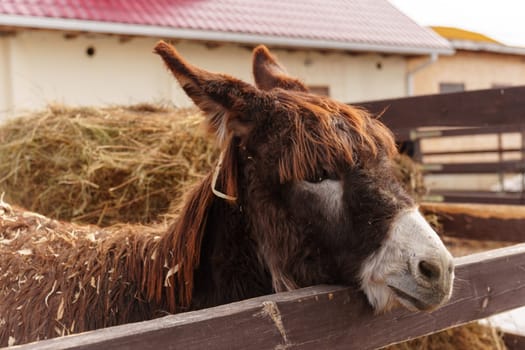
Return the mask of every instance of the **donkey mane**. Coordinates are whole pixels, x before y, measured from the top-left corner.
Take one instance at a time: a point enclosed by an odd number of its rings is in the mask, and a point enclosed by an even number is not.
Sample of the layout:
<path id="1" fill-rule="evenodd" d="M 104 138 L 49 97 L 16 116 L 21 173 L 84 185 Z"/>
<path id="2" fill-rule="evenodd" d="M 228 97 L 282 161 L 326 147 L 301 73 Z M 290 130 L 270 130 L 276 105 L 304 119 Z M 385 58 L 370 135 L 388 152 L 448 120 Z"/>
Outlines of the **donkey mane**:
<path id="1" fill-rule="evenodd" d="M 177 312 L 179 308 L 188 309 L 192 300 L 194 270 L 200 265 L 201 247 L 207 222 L 208 212 L 214 200 L 214 196 L 211 190 L 211 175 L 208 175 L 200 184 L 193 189 L 185 202 L 185 206 L 176 222 L 171 225 L 159 244 L 159 255 L 160 261 L 164 261 L 166 265 L 154 264 L 144 278 L 143 288 L 148 291 L 147 296 L 161 305 L 164 300 L 167 304 L 167 311 L 173 313 Z M 166 267 L 170 268 L 167 276 L 165 271 Z"/>
<path id="2" fill-rule="evenodd" d="M 278 88 L 269 92 L 277 95 L 283 110 L 285 110 L 292 124 L 290 139 L 293 144 L 288 153 L 282 156 L 279 163 L 279 172 L 280 182 L 300 181 L 317 176 L 316 172 L 320 165 L 333 170 L 342 162 L 349 164 L 354 164 L 358 161 L 364 167 L 382 157 L 393 158 L 397 151 L 393 137 L 389 129 L 372 117 L 366 110 L 336 102 L 323 97 L 299 91 L 282 90 Z M 337 122 L 342 119 L 349 123 Z M 351 129 L 345 129 L 349 124 Z"/>
<path id="3" fill-rule="evenodd" d="M 163 299 L 167 301 L 169 312 L 175 312 L 177 307 L 189 308 L 191 304 L 194 284 L 194 272 L 200 264 L 201 248 L 207 224 L 209 210 L 216 199 L 211 186 L 217 186 L 232 197 L 236 197 L 238 193 L 237 181 L 237 163 L 235 155 L 235 142 L 230 142 L 221 156 L 222 164 L 218 178 L 216 185 L 212 182 L 213 174 L 208 174 L 189 194 L 186 200 L 180 216 L 176 222 L 172 224 L 167 233 L 160 242 L 160 253 L 161 261 L 166 261 L 171 270 L 177 271 L 167 279 L 167 283 L 163 280 L 155 278 L 163 275 L 162 267 L 158 264 L 154 266 L 152 273 L 155 277 L 146 284 L 153 287 L 148 293 L 148 297 L 153 299 L 160 303 Z M 228 205 L 236 205 L 234 202 Z M 179 300 L 175 299 L 178 294 Z"/>

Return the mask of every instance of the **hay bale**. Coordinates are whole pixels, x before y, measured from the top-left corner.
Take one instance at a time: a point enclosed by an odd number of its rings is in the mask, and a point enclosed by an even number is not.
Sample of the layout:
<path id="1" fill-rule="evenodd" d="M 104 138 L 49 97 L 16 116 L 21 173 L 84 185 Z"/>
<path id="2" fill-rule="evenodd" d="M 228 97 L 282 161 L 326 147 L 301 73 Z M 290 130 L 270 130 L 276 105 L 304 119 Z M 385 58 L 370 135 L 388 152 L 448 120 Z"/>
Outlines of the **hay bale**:
<path id="1" fill-rule="evenodd" d="M 72 108 L 59 105 L 52 105 L 42 111 L 12 119 L 0 128 L 0 193 L 6 192 L 5 199 L 28 209 L 56 219 L 106 226 L 121 222 L 149 223 L 158 219 L 159 215 L 172 214 L 174 204 L 179 203 L 187 185 L 191 184 L 208 172 L 217 156 L 217 151 L 213 142 L 199 127 L 204 117 L 195 109 L 177 109 L 164 106 L 142 105 L 99 108 Z M 408 156 L 401 155 L 397 160 L 397 174 L 409 192 L 418 199 L 426 192 L 419 169 Z"/>
<path id="2" fill-rule="evenodd" d="M 5 199 L 31 210 L 56 219 L 106 226 L 120 222 L 148 223 L 156 220 L 160 215 L 171 214 L 173 205 L 179 203 L 187 185 L 191 184 L 208 172 L 217 156 L 216 147 L 199 127 L 203 117 L 196 109 L 176 109 L 164 106 L 142 105 L 101 108 L 72 108 L 59 105 L 50 105 L 47 109 L 12 119 L 0 128 L 0 193 L 6 192 Z M 401 155 L 397 161 L 397 174 L 409 192 L 418 199 L 426 192 L 419 168 L 408 157 Z"/>
<path id="3" fill-rule="evenodd" d="M 171 211 L 170 204 L 179 202 L 187 184 L 194 182 L 209 170 L 217 155 L 216 149 L 199 127 L 203 116 L 194 109 L 178 109 L 144 104 L 126 107 L 90 108 L 70 108 L 58 105 L 49 106 L 46 110 L 12 119 L 0 128 L 0 193 L 5 192 L 5 200 L 20 205 L 30 210 L 58 219 L 105 226 L 120 222 L 133 222 L 148 223 Z"/>
<path id="4" fill-rule="evenodd" d="M 506 349 L 501 332 L 498 332 L 495 328 L 483 325 L 475 322 L 461 326 L 448 329 L 429 336 L 421 337 L 413 340 L 382 348 L 384 350 L 469 350 L 473 349 L 480 350 L 501 350 Z"/>
<path id="5" fill-rule="evenodd" d="M 427 190 L 426 186 L 424 182 L 422 171 L 420 165 L 413 160 L 405 154 L 401 154 L 396 157 L 395 162 L 395 173 L 397 177 L 401 182 L 404 186 L 405 190 L 418 202 L 422 200 L 423 196 L 427 194 Z"/>

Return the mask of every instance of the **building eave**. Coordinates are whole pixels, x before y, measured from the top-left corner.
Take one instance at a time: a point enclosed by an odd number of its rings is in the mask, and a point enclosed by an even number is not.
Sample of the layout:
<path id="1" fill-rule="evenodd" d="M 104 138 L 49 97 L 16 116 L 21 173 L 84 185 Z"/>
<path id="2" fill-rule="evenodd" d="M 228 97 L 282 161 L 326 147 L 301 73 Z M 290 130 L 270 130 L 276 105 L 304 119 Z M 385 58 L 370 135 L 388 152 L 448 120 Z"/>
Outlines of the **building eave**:
<path id="1" fill-rule="evenodd" d="M 525 47 L 519 47 L 507 46 L 499 44 L 486 42 L 476 42 L 465 40 L 449 40 L 455 50 L 478 51 L 489 52 L 501 54 L 518 55 L 525 56 Z"/>
<path id="2" fill-rule="evenodd" d="M 305 38 L 287 37 L 242 33 L 187 29 L 169 27 L 129 24 L 121 23 L 55 18 L 27 16 L 7 15 L 0 14 L 0 26 L 68 31 L 137 36 L 160 38 L 168 38 L 205 41 L 227 42 L 243 44 L 264 44 L 270 46 L 276 46 L 292 48 L 301 48 L 323 50 L 332 50 L 366 52 L 375 52 L 388 54 L 409 55 L 429 55 L 433 54 L 446 55 L 451 55 L 456 51 L 451 47 L 400 46 L 384 44 L 333 41 Z"/>

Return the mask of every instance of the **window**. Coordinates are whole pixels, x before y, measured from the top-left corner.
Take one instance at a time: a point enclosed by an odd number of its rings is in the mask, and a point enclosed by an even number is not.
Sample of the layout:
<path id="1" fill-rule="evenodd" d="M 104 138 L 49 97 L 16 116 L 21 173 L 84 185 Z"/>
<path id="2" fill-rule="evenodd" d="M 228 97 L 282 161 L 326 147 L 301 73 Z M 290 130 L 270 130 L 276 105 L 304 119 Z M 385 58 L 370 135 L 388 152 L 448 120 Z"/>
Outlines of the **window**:
<path id="1" fill-rule="evenodd" d="M 465 91 L 465 84 L 463 83 L 440 83 L 439 86 L 439 92 L 442 93 L 447 93 L 460 92 Z"/>

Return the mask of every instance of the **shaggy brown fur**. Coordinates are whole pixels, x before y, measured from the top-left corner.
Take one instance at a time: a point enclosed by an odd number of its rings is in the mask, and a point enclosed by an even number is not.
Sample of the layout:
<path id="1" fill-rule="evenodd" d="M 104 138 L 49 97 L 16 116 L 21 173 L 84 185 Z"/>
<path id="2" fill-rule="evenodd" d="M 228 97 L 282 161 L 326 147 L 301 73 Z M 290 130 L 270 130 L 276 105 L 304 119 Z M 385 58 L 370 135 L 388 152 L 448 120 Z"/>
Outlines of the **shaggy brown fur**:
<path id="1" fill-rule="evenodd" d="M 207 124 L 221 144 L 223 162 L 215 185 L 210 174 L 190 192 L 177 221 L 171 225 L 145 226 L 118 225 L 103 229 L 93 226 L 83 227 L 56 221 L 3 204 L 0 225 L 0 345 L 19 343 L 156 317 L 163 314 L 212 306 L 259 295 L 322 283 L 359 285 L 357 272 L 363 261 L 380 247 L 391 222 L 398 212 L 414 204 L 395 178 L 391 159 L 396 153 L 392 136 L 384 126 L 365 112 L 327 98 L 309 94 L 301 83 L 285 75 L 275 61 L 260 65 L 269 54 L 262 46 L 254 51 L 254 68 L 258 88 L 228 76 L 206 72 L 185 62 L 170 45 L 160 42 L 155 49 L 192 99 L 207 115 Z M 314 183 L 335 177 L 344 187 L 342 215 L 333 219 L 326 218 L 326 210 L 297 185 L 302 182 Z M 216 197 L 211 190 L 212 186 L 236 200 L 226 200 Z"/>
<path id="2" fill-rule="evenodd" d="M 177 312 L 183 305 L 187 310 L 191 300 L 192 278 L 188 278 L 176 294 L 179 283 L 174 282 L 174 275 L 193 275 L 193 270 L 199 263 L 202 225 L 206 222 L 206 209 L 211 198 L 209 189 L 210 181 L 206 179 L 190 195 L 183 212 L 189 213 L 176 222 L 171 229 L 165 223 L 147 226 L 122 224 L 104 228 L 93 226 L 83 226 L 58 221 L 0 202 L 0 255 L 2 259 L 0 267 L 0 346 L 12 342 L 20 343 L 157 317 L 164 314 Z M 180 294 L 179 304 L 175 301 Z M 187 232 L 183 236 L 177 232 Z"/>
<path id="3" fill-rule="evenodd" d="M 16 344 L 147 318 L 152 318 L 151 306 L 145 302 L 147 296 L 137 282 L 147 277 L 141 273 L 152 264 L 159 264 L 157 249 L 161 236 L 165 229 L 162 225 L 149 227 L 120 225 L 104 229 L 93 226 L 81 226 L 57 221 L 1 203 L 0 208 L 0 254 L 2 261 L 0 268 L 0 345 Z"/>

